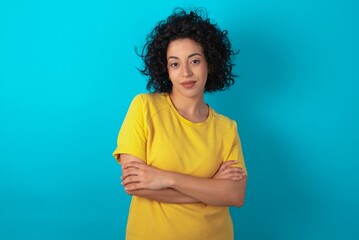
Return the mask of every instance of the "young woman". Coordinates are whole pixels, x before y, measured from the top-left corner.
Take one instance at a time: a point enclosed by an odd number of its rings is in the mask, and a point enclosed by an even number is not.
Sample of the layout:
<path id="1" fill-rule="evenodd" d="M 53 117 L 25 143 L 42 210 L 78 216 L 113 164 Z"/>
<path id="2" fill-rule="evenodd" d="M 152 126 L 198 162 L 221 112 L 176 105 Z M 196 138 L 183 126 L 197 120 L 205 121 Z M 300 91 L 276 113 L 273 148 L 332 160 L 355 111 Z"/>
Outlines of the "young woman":
<path id="1" fill-rule="evenodd" d="M 247 177 L 236 122 L 214 111 L 204 100 L 204 93 L 225 89 L 234 83 L 231 60 L 233 53 L 226 31 L 222 31 L 198 10 L 187 12 L 183 10 L 176 10 L 171 16 L 159 23 L 148 37 L 142 55 L 145 65 L 142 73 L 148 76 L 147 88 L 153 93 L 139 94 L 133 99 L 118 136 L 118 145 L 113 154 L 122 165 L 122 184 L 125 190 L 132 198 L 128 219 L 126 239 L 131 240 L 210 240 L 228 240 L 233 239 L 233 227 L 228 206 L 241 206 L 244 201 Z"/>

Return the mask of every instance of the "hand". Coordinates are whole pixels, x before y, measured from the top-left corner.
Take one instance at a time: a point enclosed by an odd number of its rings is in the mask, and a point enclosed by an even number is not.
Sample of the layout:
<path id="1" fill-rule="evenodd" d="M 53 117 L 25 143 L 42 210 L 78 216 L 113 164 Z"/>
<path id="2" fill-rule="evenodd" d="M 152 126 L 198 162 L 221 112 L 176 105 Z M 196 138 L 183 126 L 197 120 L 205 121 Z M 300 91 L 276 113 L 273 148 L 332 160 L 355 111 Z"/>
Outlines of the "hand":
<path id="1" fill-rule="evenodd" d="M 123 165 L 123 174 L 121 178 L 123 182 L 121 183 L 125 188 L 126 192 L 142 189 L 146 189 L 155 190 L 167 188 L 169 187 L 169 183 L 168 174 L 166 171 L 160 170 L 154 167 L 149 166 L 144 163 L 131 161 Z"/>
<path id="2" fill-rule="evenodd" d="M 243 169 L 239 167 L 232 167 L 230 166 L 237 163 L 237 161 L 231 160 L 230 161 L 224 162 L 222 163 L 220 167 L 212 178 L 215 179 L 224 179 L 237 181 L 243 179 L 245 175 L 245 173 Z"/>

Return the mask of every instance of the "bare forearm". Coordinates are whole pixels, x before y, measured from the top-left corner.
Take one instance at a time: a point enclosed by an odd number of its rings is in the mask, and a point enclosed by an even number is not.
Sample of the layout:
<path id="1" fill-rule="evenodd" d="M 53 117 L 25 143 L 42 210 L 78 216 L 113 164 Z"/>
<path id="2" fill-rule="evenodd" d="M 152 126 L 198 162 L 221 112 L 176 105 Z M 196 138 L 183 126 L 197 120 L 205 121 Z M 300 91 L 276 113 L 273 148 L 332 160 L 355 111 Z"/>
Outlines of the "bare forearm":
<path id="1" fill-rule="evenodd" d="M 199 203 L 199 201 L 195 199 L 176 190 L 170 188 L 166 188 L 166 189 L 155 190 L 143 189 L 130 191 L 126 191 L 129 195 L 141 197 L 160 202 L 167 203 L 181 204 L 192 203 Z"/>
<path id="2" fill-rule="evenodd" d="M 212 179 L 195 177 L 179 173 L 169 172 L 170 186 L 176 190 L 193 198 L 197 199 L 202 202 L 210 205 L 219 206 L 236 206 L 240 207 L 244 201 L 246 182 L 246 177 L 239 181 L 228 180 L 222 179 Z"/>

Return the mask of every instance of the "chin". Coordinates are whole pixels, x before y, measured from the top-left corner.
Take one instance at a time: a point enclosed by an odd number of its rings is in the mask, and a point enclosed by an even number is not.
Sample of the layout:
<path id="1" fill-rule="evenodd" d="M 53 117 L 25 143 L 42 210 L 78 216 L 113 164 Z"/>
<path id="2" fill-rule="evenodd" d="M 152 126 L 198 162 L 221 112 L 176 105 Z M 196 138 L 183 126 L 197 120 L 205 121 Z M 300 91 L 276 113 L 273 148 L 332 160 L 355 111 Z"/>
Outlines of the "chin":
<path id="1" fill-rule="evenodd" d="M 193 89 L 189 90 L 181 91 L 181 94 L 186 97 L 190 98 L 194 98 L 200 96 L 202 96 L 204 93 L 204 91 L 201 91 L 197 89 Z"/>
<path id="2" fill-rule="evenodd" d="M 179 95 L 184 96 L 182 97 L 193 98 L 202 97 L 204 94 L 204 88 L 202 91 L 198 89 L 194 88 L 194 89 L 185 90 L 183 89 L 172 89 L 172 94 Z"/>

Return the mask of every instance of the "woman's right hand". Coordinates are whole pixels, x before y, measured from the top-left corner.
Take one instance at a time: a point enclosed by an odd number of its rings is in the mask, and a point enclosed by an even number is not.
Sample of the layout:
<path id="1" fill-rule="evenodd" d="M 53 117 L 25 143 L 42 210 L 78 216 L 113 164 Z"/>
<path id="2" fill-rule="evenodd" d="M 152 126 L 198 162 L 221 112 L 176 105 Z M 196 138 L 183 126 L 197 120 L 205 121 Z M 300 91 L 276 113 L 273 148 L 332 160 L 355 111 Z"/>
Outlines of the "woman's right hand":
<path id="1" fill-rule="evenodd" d="M 167 188 L 170 186 L 169 179 L 169 172 L 161 170 L 151 166 L 149 166 L 143 162 L 139 161 L 130 161 L 123 164 L 123 174 L 121 178 L 122 180 L 122 184 L 125 188 L 126 191 L 132 191 L 136 190 L 143 189 L 157 190 Z"/>
<path id="2" fill-rule="evenodd" d="M 224 179 L 237 181 L 243 179 L 245 176 L 246 175 L 244 170 L 242 168 L 238 167 L 231 167 L 231 165 L 233 165 L 237 163 L 238 162 L 234 160 L 230 160 L 222 163 L 219 168 L 215 174 L 212 178 L 213 179 Z"/>

